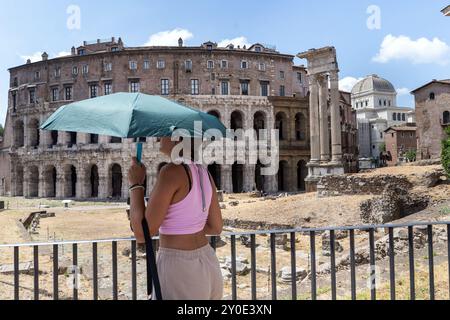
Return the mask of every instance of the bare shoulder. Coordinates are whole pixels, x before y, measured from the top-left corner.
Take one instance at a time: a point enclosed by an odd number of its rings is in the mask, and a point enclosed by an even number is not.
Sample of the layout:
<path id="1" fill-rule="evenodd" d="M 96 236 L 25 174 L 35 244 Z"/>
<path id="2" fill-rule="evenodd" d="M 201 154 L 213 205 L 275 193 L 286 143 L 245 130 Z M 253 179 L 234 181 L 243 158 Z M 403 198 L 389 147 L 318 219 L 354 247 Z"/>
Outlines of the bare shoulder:
<path id="1" fill-rule="evenodd" d="M 183 176 L 181 175 L 184 169 L 182 165 L 177 165 L 172 163 L 168 163 L 170 164 L 167 164 L 161 169 L 160 174 L 160 178 L 163 179 L 167 179 L 172 181 L 176 181 L 181 180 Z"/>

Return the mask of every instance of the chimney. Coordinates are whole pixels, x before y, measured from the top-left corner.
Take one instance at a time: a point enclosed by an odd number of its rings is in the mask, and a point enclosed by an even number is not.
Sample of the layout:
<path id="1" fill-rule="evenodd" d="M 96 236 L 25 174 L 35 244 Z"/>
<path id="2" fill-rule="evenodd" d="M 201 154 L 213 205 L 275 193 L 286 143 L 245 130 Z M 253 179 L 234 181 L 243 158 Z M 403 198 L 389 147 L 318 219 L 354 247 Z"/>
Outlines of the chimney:
<path id="1" fill-rule="evenodd" d="M 123 43 L 121 37 L 119 37 L 118 40 L 118 44 L 119 46 L 123 46 Z"/>
<path id="2" fill-rule="evenodd" d="M 42 61 L 44 61 L 48 60 L 48 55 L 45 51 L 42 55 Z"/>
<path id="3" fill-rule="evenodd" d="M 26 64 L 31 64 L 31 59 L 27 59 Z"/>
<path id="4" fill-rule="evenodd" d="M 76 55 L 76 50 L 74 46 L 71 48 L 71 54 L 72 56 Z"/>
<path id="5" fill-rule="evenodd" d="M 180 37 L 178 41 L 179 48 L 180 47 L 184 46 L 183 45 L 183 39 Z"/>
<path id="6" fill-rule="evenodd" d="M 101 41 L 99 40 L 101 39 L 97 39 L 97 44 L 100 44 Z"/>
<path id="7" fill-rule="evenodd" d="M 83 41 L 83 46 L 86 46 L 87 45 L 87 41 Z"/>
<path id="8" fill-rule="evenodd" d="M 111 42 L 114 43 L 115 43 L 115 37 L 112 37 L 112 38 Z"/>

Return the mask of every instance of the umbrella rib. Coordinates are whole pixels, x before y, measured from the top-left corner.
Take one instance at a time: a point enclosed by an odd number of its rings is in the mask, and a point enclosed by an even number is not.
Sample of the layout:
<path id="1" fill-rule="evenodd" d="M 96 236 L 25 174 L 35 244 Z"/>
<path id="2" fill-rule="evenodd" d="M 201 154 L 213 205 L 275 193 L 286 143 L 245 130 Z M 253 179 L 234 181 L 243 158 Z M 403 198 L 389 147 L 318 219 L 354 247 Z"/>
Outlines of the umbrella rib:
<path id="1" fill-rule="evenodd" d="M 137 93 L 136 96 L 132 102 L 131 105 L 132 110 L 130 114 L 130 117 L 128 121 L 128 128 L 127 137 L 125 138 L 130 138 L 130 132 L 131 124 L 133 119 L 134 111 L 134 107 L 140 95 L 140 93 Z"/>

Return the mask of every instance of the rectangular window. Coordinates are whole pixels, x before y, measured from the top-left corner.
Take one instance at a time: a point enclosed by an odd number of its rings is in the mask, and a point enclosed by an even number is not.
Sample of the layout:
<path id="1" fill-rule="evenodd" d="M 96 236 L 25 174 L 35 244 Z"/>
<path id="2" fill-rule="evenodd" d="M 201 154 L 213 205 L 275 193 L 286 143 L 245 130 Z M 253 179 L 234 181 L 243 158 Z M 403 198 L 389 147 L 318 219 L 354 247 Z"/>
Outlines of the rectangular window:
<path id="1" fill-rule="evenodd" d="M 284 97 L 285 95 L 285 87 L 286 86 L 282 85 L 280 87 L 280 93 L 279 91 L 280 96 Z"/>
<path id="2" fill-rule="evenodd" d="M 12 93 L 12 100 L 13 112 L 16 112 L 17 104 L 17 95 L 16 93 Z"/>
<path id="3" fill-rule="evenodd" d="M 165 61 L 163 60 L 158 60 L 157 63 L 157 68 L 160 69 L 164 69 L 165 67 Z"/>
<path id="4" fill-rule="evenodd" d="M 84 74 L 88 74 L 89 72 L 89 66 L 88 65 L 84 65 L 82 68 L 82 73 Z"/>
<path id="5" fill-rule="evenodd" d="M 224 95 L 229 95 L 229 82 L 227 81 L 222 81 L 221 84 L 221 94 Z"/>
<path id="6" fill-rule="evenodd" d="M 242 60 L 244 61 L 241 61 L 241 69 L 247 69 L 248 67 L 248 62 L 246 60 Z"/>
<path id="7" fill-rule="evenodd" d="M 72 99 L 73 93 L 72 86 L 69 86 L 65 87 L 65 100 L 67 101 L 71 101 Z"/>
<path id="8" fill-rule="evenodd" d="M 54 102 L 59 100 L 59 88 L 54 88 L 50 89 L 52 90 L 52 101 Z"/>
<path id="9" fill-rule="evenodd" d="M 105 95 L 109 95 L 113 93 L 112 84 L 113 83 L 107 82 L 109 83 L 105 83 L 104 86 L 104 93 Z"/>
<path id="10" fill-rule="evenodd" d="M 78 75 L 78 67 L 77 66 L 73 66 L 72 71 L 72 75 Z"/>
<path id="11" fill-rule="evenodd" d="M 36 92 L 34 88 L 32 89 L 30 89 L 29 92 L 29 102 L 30 104 L 34 104 L 36 102 L 36 98 L 35 94 Z"/>
<path id="12" fill-rule="evenodd" d="M 111 50 L 111 52 L 118 52 L 119 50 L 119 48 L 117 47 L 112 47 Z"/>
<path id="13" fill-rule="evenodd" d="M 224 69 L 228 68 L 228 61 L 226 60 L 222 60 L 221 63 L 221 68 Z"/>
<path id="14" fill-rule="evenodd" d="M 284 71 L 280 71 L 279 74 L 280 79 L 284 80 L 285 78 L 285 72 Z"/>
<path id="15" fill-rule="evenodd" d="M 265 71 L 266 70 L 265 63 L 259 63 L 258 66 L 258 70 L 261 71 Z"/>
<path id="16" fill-rule="evenodd" d="M 192 70 L 192 61 L 190 60 L 186 60 L 185 63 L 185 71 L 187 72 L 191 72 Z"/>
<path id="17" fill-rule="evenodd" d="M 197 79 L 192 79 L 191 82 L 191 94 L 194 95 L 199 95 L 199 80 Z"/>
<path id="18" fill-rule="evenodd" d="M 241 89 L 241 95 L 249 95 L 249 85 L 248 81 L 244 81 L 243 83 L 242 81 L 240 85 Z"/>
<path id="19" fill-rule="evenodd" d="M 167 79 L 161 79 L 161 95 L 169 95 L 169 80 Z"/>
<path id="20" fill-rule="evenodd" d="M 268 96 L 269 90 L 269 83 L 267 82 L 261 82 L 260 87 L 261 85 L 261 96 Z"/>
<path id="21" fill-rule="evenodd" d="M 297 72 L 297 79 L 299 83 L 302 83 L 302 73 L 301 72 Z"/>
<path id="22" fill-rule="evenodd" d="M 136 93 L 140 92 L 140 82 L 136 80 L 132 81 L 130 81 L 129 86 L 129 91 L 132 93 Z"/>
<path id="23" fill-rule="evenodd" d="M 94 98 L 98 96 L 98 88 L 97 84 L 93 84 L 89 86 L 90 90 L 90 98 Z"/>
<path id="24" fill-rule="evenodd" d="M 132 70 L 137 70 L 137 62 L 135 61 L 129 61 L 129 69 Z"/>
<path id="25" fill-rule="evenodd" d="M 207 63 L 207 68 L 210 69 L 214 69 L 214 61 L 210 60 L 208 60 Z"/>
<path id="26" fill-rule="evenodd" d="M 104 63 L 104 70 L 105 72 L 109 72 L 112 71 L 112 63 L 108 62 L 109 63 Z"/>
<path id="27" fill-rule="evenodd" d="M 146 70 L 150 69 L 150 61 L 146 60 L 144 62 L 144 69 Z"/>
<path id="28" fill-rule="evenodd" d="M 83 49 L 79 49 L 78 51 L 78 55 L 85 55 L 85 50 Z"/>
<path id="29" fill-rule="evenodd" d="M 215 95 L 216 93 L 216 88 L 214 87 L 212 87 L 211 92 L 212 95 Z"/>
<path id="30" fill-rule="evenodd" d="M 35 80 L 39 80 L 40 78 L 40 72 L 38 71 L 36 72 L 35 73 Z"/>

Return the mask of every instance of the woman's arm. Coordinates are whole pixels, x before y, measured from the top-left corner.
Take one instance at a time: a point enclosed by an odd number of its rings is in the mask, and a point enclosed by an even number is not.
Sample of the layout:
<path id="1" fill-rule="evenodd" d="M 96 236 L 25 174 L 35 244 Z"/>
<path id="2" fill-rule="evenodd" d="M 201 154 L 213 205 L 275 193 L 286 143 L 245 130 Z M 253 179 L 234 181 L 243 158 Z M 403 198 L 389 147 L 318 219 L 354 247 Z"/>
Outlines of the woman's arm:
<path id="1" fill-rule="evenodd" d="M 138 243 L 145 243 L 144 235 L 142 227 L 142 219 L 143 221 L 145 210 L 144 191 L 143 187 L 130 192 L 130 220 L 135 237 Z M 128 173 L 128 178 L 130 186 L 138 184 L 143 184 L 145 180 L 146 174 L 146 169 L 144 165 L 139 165 L 135 157 L 132 160 L 132 165 Z"/>
<path id="2" fill-rule="evenodd" d="M 213 192 L 211 205 L 209 210 L 209 214 L 208 219 L 204 231 L 206 235 L 220 235 L 223 230 L 223 222 L 222 215 L 218 199 L 217 188 L 214 181 L 209 174 Z"/>

